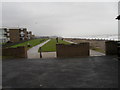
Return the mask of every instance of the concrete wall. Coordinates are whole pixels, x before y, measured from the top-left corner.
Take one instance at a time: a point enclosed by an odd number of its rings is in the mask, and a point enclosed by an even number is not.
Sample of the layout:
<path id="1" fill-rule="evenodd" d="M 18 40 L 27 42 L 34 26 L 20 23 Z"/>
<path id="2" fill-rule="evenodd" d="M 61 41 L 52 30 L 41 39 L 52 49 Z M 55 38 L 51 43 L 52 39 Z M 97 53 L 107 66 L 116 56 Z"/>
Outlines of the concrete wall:
<path id="1" fill-rule="evenodd" d="M 106 55 L 117 55 L 118 50 L 117 46 L 118 48 L 117 43 L 117 41 L 106 41 L 105 44 L 106 49 L 105 47 L 106 51 Z"/>
<path id="2" fill-rule="evenodd" d="M 56 48 L 57 56 L 59 58 L 69 57 L 67 58 L 74 57 L 84 57 L 89 56 L 89 43 L 82 43 L 78 44 L 72 44 L 68 45 L 62 44 L 56 44 Z"/>
<path id="3" fill-rule="evenodd" d="M 25 47 L 18 47 L 16 48 L 3 48 L 2 51 L 2 56 L 11 56 L 17 58 L 27 58 L 27 48 Z"/>

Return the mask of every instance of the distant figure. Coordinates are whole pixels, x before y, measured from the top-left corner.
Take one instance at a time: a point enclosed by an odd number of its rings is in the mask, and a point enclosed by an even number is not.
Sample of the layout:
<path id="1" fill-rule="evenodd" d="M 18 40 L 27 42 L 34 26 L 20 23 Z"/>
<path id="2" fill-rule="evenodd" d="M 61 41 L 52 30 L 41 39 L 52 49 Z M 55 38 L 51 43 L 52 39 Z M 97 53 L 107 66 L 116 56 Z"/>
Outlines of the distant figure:
<path id="1" fill-rule="evenodd" d="M 62 40 L 63 42 L 63 37 Z"/>
<path id="2" fill-rule="evenodd" d="M 40 58 L 42 58 L 42 48 L 41 47 L 39 48 L 40 52 Z"/>
<path id="3" fill-rule="evenodd" d="M 57 36 L 56 41 L 58 44 L 58 38 Z"/>

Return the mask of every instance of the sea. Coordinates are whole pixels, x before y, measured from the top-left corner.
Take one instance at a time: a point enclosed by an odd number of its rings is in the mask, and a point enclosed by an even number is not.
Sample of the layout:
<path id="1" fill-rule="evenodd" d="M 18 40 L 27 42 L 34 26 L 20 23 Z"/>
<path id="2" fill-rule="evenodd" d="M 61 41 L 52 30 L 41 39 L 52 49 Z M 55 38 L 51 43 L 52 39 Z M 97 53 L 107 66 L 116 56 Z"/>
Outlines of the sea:
<path id="1" fill-rule="evenodd" d="M 110 35 L 94 35 L 84 36 L 72 37 L 71 38 L 86 39 L 95 39 L 106 40 L 119 41 L 120 41 L 120 35 L 116 34 L 112 34 Z M 68 38 L 70 38 L 69 36 Z"/>
<path id="2" fill-rule="evenodd" d="M 113 34 L 109 35 L 94 35 L 84 36 L 70 37 L 64 37 L 67 38 L 72 38 L 85 39 L 94 39 L 107 40 L 116 41 L 120 41 L 120 35 L 116 34 Z M 2 43 L 2 38 L 0 38 L 0 43 Z"/>

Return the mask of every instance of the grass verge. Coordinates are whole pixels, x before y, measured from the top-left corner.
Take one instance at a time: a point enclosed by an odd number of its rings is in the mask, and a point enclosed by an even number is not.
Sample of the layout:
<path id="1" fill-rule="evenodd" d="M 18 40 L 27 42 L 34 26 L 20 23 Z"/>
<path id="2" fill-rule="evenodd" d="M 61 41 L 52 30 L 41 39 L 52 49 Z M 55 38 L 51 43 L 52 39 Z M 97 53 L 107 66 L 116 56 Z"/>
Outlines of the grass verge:
<path id="1" fill-rule="evenodd" d="M 52 52 L 56 51 L 56 43 L 57 45 L 56 39 L 51 39 L 50 41 L 43 46 L 42 46 L 41 50 L 42 48 L 42 52 Z M 68 42 L 64 41 L 60 39 L 58 41 L 59 44 L 71 44 Z M 40 52 L 40 49 L 37 51 Z"/>
<path id="2" fill-rule="evenodd" d="M 23 43 L 17 44 L 10 47 L 15 48 L 19 46 L 26 46 L 26 48 L 29 42 L 30 46 L 29 48 L 28 46 L 28 49 L 33 47 L 47 40 L 48 39 L 33 39 L 35 40 L 30 40 Z"/>
<path id="3" fill-rule="evenodd" d="M 90 48 L 93 50 L 98 52 L 105 53 L 105 51 L 99 48 Z"/>

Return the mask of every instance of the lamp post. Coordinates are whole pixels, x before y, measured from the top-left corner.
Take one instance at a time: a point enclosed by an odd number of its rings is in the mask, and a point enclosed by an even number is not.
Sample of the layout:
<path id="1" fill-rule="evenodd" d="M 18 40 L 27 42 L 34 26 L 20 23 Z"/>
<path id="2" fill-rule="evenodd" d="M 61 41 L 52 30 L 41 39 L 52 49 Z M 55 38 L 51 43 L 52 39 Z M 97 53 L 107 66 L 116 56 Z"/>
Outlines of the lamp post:
<path id="1" fill-rule="evenodd" d="M 118 58 L 120 58 L 120 42 L 118 41 L 117 45 L 118 43 L 117 47 L 118 45 L 117 51 L 118 49 Z M 120 20 L 120 15 L 118 15 L 116 19 L 119 20 Z M 118 29 L 119 29 L 119 28 L 118 27 Z M 118 33 L 118 35 L 119 35 L 119 34 Z"/>
<path id="2" fill-rule="evenodd" d="M 41 47 L 39 48 L 40 52 L 40 58 L 42 58 L 42 51 Z"/>

